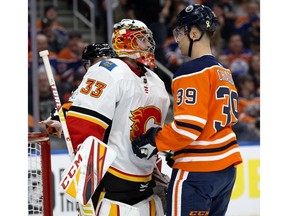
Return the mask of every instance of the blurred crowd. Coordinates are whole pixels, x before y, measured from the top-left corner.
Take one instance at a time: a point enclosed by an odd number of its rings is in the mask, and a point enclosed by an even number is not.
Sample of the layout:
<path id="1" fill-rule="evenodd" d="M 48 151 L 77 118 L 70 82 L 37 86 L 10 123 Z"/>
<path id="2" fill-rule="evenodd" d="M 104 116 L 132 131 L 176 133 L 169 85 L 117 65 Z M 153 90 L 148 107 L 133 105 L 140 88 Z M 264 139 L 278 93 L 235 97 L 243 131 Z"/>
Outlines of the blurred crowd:
<path id="1" fill-rule="evenodd" d="M 210 7 L 214 12 L 218 19 L 219 26 L 215 33 L 214 39 L 212 43 L 213 53 L 220 62 L 231 70 L 239 95 L 238 122 L 234 127 L 239 141 L 260 141 L 260 0 L 162 0 L 111 0 L 112 4 L 114 23 L 124 18 L 137 19 L 143 21 L 153 33 L 154 39 L 157 45 L 155 52 L 156 59 L 173 73 L 184 62 L 189 60 L 181 55 L 178 45 L 174 40 L 172 32 L 177 14 L 189 4 L 200 3 Z M 83 39 L 82 31 L 68 31 L 64 25 L 58 21 L 59 16 L 57 8 L 52 4 L 44 6 L 43 17 L 38 17 L 37 26 L 37 51 L 49 50 L 49 57 L 60 97 L 62 103 L 66 102 L 70 96 L 72 91 L 76 89 L 81 81 L 85 71 L 82 65 L 81 58 L 83 48 L 89 43 Z M 55 106 L 48 79 L 41 58 L 38 58 L 38 76 L 40 120 L 46 119 Z M 32 131 L 34 126 L 33 115 L 32 66 L 31 33 L 30 19 L 29 21 L 28 36 L 28 96 L 29 130 Z M 98 34 L 102 34 L 105 41 L 99 41 L 107 43 L 106 0 L 93 0 L 95 7 L 95 23 Z M 166 85 L 167 91 L 171 93 L 171 79 L 157 67 L 154 71 L 162 78 Z"/>

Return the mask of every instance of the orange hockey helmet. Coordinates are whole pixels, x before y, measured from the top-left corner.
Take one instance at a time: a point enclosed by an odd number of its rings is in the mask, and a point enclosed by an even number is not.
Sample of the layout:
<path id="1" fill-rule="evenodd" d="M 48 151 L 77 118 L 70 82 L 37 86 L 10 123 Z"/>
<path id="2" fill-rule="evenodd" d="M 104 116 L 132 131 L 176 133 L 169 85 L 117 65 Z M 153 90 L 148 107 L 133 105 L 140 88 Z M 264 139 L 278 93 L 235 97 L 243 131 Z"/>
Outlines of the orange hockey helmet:
<path id="1" fill-rule="evenodd" d="M 147 66 L 155 68 L 156 67 L 154 54 L 155 48 L 155 42 L 153 38 L 153 35 L 150 29 L 142 22 L 138 20 L 127 19 L 123 19 L 119 23 L 114 24 L 114 31 L 112 37 L 112 46 L 115 51 L 119 57 L 128 57 L 134 59 L 138 62 L 143 64 Z"/>

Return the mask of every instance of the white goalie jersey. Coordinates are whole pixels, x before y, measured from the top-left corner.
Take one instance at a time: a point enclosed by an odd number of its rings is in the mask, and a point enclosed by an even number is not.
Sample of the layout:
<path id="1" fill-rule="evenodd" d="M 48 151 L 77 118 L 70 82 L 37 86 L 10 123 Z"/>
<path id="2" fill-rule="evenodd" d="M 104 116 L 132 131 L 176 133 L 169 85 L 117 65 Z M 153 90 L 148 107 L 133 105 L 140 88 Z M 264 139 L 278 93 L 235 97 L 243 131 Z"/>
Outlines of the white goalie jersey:
<path id="1" fill-rule="evenodd" d="M 137 182 L 146 182 L 150 180 L 155 164 L 156 157 L 149 160 L 139 158 L 132 152 L 131 141 L 139 135 L 147 131 L 150 127 L 162 126 L 166 117 L 170 103 L 169 97 L 162 80 L 152 71 L 147 68 L 144 76 L 140 77 L 133 72 L 126 63 L 119 59 L 110 59 L 101 61 L 89 68 L 76 92 L 72 96 L 73 103 L 67 114 L 67 123 L 74 150 L 76 151 L 78 145 L 82 143 L 86 137 L 92 135 L 105 142 L 116 151 L 117 157 L 107 172 L 121 179 Z"/>

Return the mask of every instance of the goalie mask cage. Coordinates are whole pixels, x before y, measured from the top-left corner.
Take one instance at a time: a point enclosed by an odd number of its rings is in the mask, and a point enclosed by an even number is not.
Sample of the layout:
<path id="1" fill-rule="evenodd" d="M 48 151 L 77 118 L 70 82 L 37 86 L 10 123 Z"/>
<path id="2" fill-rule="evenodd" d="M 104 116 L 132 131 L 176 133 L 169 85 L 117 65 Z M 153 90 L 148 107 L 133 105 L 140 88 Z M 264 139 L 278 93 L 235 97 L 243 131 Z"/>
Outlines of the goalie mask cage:
<path id="1" fill-rule="evenodd" d="M 51 216 L 53 215 L 52 204 L 52 192 L 51 169 L 51 163 L 50 140 L 48 134 L 40 132 L 28 132 L 28 215 Z"/>

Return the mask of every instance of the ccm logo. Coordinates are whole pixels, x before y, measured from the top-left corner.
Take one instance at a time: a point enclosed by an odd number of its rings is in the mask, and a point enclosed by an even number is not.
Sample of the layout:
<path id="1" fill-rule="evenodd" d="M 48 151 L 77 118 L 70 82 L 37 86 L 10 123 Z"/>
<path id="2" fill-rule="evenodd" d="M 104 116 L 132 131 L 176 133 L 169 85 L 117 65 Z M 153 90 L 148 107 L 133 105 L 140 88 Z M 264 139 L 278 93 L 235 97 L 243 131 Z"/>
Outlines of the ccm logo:
<path id="1" fill-rule="evenodd" d="M 80 154 L 79 154 L 77 159 L 74 159 L 74 161 L 69 170 L 67 174 L 63 180 L 61 184 L 61 188 L 62 187 L 64 191 L 70 183 L 70 182 L 73 178 L 76 173 L 77 169 L 78 169 L 79 165 L 82 161 L 83 160 Z"/>

